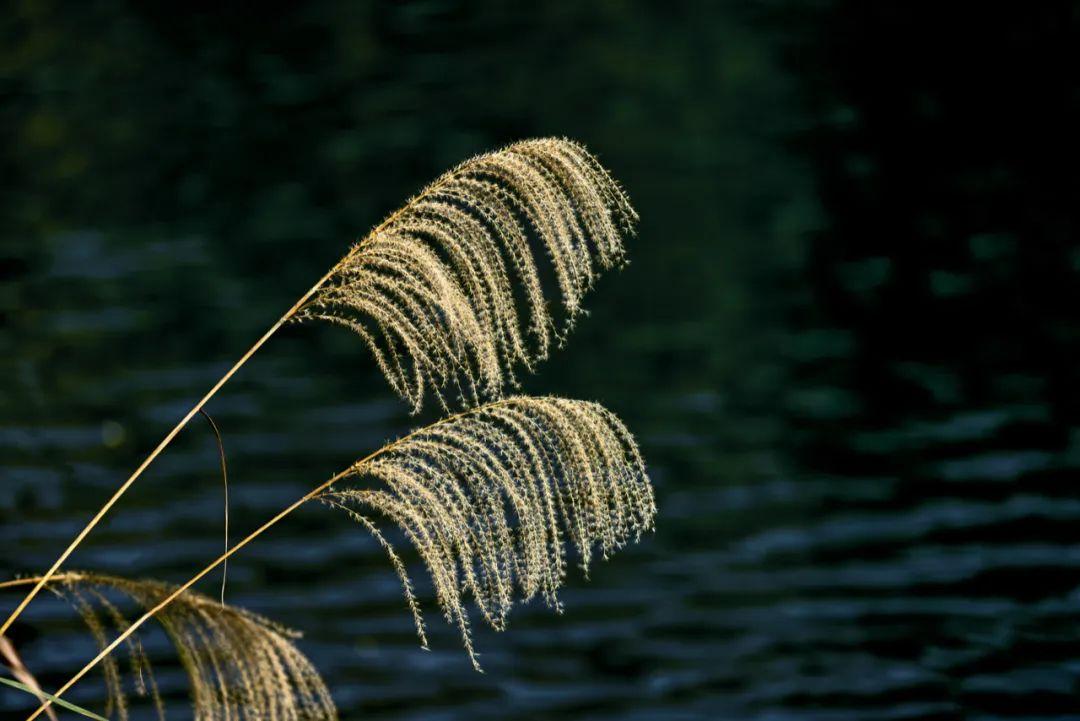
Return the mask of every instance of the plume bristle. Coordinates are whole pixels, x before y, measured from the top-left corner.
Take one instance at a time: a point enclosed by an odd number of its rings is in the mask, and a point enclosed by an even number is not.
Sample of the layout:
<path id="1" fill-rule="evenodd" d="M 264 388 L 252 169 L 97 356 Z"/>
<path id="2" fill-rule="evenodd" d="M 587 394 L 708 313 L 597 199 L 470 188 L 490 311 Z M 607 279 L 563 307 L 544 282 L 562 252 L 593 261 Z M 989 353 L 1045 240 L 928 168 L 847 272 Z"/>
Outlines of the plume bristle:
<path id="1" fill-rule="evenodd" d="M 572 541 L 587 572 L 595 545 L 605 556 L 652 527 L 656 509 L 652 488 L 635 441 L 620 420 L 597 403 L 550 397 L 513 397 L 481 406 L 410 434 L 370 459 L 359 462 L 343 479 L 371 479 L 381 483 L 378 488 L 331 488 L 322 499 L 341 508 L 366 508 L 381 514 L 397 525 L 418 551 L 433 580 L 436 597 L 448 621 L 460 629 L 468 656 L 476 663 L 464 598 L 470 593 L 483 617 L 496 630 L 503 629 L 517 589 L 524 601 L 540 593 L 550 606 L 560 609 L 557 592 L 565 577 L 564 534 Z M 423 623 L 406 574 L 397 566 L 423 640 Z M 353 511 L 355 517 L 371 529 L 373 522 Z M 379 541 L 390 550 L 388 542 L 379 534 Z"/>
<path id="2" fill-rule="evenodd" d="M 291 642 L 299 635 L 257 615 L 187 590 L 155 616 L 171 640 L 189 678 L 195 719 L 202 721 L 257 719 L 265 721 L 331 721 L 338 716 L 328 689 L 308 659 Z M 124 595 L 143 608 L 151 608 L 172 592 L 173 586 L 155 581 L 129 579 L 98 574 L 71 572 L 54 576 L 47 588 L 74 604 L 100 649 L 105 647 L 109 636 L 101 611 L 118 632 L 128 629 L 129 621 L 107 595 L 109 591 Z M 165 719 L 165 709 L 147 656 L 135 634 L 127 639 L 133 683 L 138 695 L 151 697 L 159 718 Z M 128 701 L 119 664 L 111 655 L 101 661 L 108 694 L 107 716 L 128 719 Z"/>
<path id="3" fill-rule="evenodd" d="M 581 301 L 599 273 L 624 262 L 623 236 L 632 233 L 637 216 L 619 185 L 584 147 L 564 139 L 537 139 L 518 142 L 499 151 L 474 157 L 441 176 L 353 248 L 334 269 L 329 279 L 292 318 L 297 321 L 324 320 L 352 329 L 366 342 L 392 388 L 418 412 L 428 391 L 447 409 L 447 395 L 454 391 L 466 406 L 502 396 L 507 385 L 516 387 L 515 368 L 531 369 L 549 353 L 552 341 L 560 342 L 582 310 Z M 529 238 L 535 238 L 551 262 L 565 314 L 559 328 L 549 309 Z"/>

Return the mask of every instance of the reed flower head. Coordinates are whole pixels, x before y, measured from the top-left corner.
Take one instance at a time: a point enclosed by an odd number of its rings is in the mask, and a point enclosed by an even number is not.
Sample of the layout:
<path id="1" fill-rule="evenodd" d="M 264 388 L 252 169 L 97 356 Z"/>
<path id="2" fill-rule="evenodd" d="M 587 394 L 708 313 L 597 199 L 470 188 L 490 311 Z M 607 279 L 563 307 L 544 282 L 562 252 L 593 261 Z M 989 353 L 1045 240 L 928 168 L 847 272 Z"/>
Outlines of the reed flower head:
<path id="1" fill-rule="evenodd" d="M 345 510 L 375 534 L 390 554 L 400 577 L 422 641 L 424 623 L 404 567 L 367 512 L 378 513 L 394 522 L 416 547 L 432 578 L 437 599 L 449 623 L 459 626 L 467 652 L 476 666 L 465 600 L 471 595 L 483 618 L 498 631 L 503 629 L 517 591 L 524 601 L 540 594 L 552 608 L 561 609 L 557 594 L 566 574 L 565 540 L 575 545 L 586 573 L 596 546 L 606 556 L 652 527 L 656 509 L 653 492 L 634 439 L 617 417 L 596 403 L 552 397 L 516 397 L 496 401 L 414 432 L 371 458 L 357 463 L 343 479 L 377 481 L 377 487 L 330 488 L 321 499 Z"/>
<path id="2" fill-rule="evenodd" d="M 454 392 L 466 406 L 501 397 L 506 387 L 516 385 L 515 368 L 532 369 L 567 332 L 581 313 L 583 297 L 601 271 L 624 263 L 623 236 L 632 233 L 637 216 L 619 185 L 584 147 L 564 139 L 535 139 L 515 143 L 499 151 L 477 156 L 445 173 L 375 229 L 341 260 L 328 279 L 292 318 L 297 321 L 317 319 L 345 326 L 363 338 L 392 388 L 418 411 L 428 390 L 448 409 L 447 395 Z M 549 259 L 564 311 L 559 322 L 551 313 L 532 239 Z"/>
<path id="3" fill-rule="evenodd" d="M 332 721 L 338 714 L 329 692 L 318 672 L 292 642 L 300 635 L 253 613 L 224 604 L 189 590 L 155 616 L 172 642 L 189 679 L 195 718 L 199 721 L 258 719 L 265 721 Z M 118 593 L 149 609 L 174 590 L 171 585 L 151 580 L 135 580 L 98 574 L 71 572 L 54 576 L 47 588 L 74 605 L 100 648 L 106 645 L 110 628 L 122 634 L 130 623 L 114 601 Z M 138 694 L 151 697 L 162 720 L 166 715 L 149 660 L 136 634 L 126 638 L 134 685 Z M 109 697 L 105 716 L 128 719 L 128 700 L 119 663 L 110 655 L 101 661 Z"/>

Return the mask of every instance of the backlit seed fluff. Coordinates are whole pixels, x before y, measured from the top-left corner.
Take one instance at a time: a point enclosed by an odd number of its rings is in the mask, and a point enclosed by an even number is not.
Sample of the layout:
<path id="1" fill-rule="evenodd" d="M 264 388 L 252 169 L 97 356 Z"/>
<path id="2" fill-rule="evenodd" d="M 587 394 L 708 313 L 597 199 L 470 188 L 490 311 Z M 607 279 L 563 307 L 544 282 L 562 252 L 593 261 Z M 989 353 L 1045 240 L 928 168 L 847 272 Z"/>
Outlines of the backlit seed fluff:
<path id="1" fill-rule="evenodd" d="M 484 405 L 410 434 L 352 468 L 348 478 L 371 482 L 364 487 L 332 488 L 321 497 L 325 503 L 344 509 L 371 531 L 389 553 L 400 578 L 422 642 L 426 645 L 423 619 L 405 568 L 368 513 L 381 515 L 397 525 L 416 548 L 432 577 L 435 594 L 447 621 L 459 627 L 466 650 L 476 666 L 465 602 L 470 594 L 485 621 L 500 631 L 518 592 L 523 601 L 540 594 L 551 608 L 561 609 L 557 594 L 566 574 L 564 543 L 568 539 L 576 548 L 586 573 L 596 545 L 605 556 L 652 528 L 656 510 L 653 491 L 635 441 L 619 419 L 596 403 L 549 397 L 513 397 Z"/>
<path id="2" fill-rule="evenodd" d="M 564 139 L 535 139 L 515 143 L 499 151 L 474 157 L 441 176 L 364 238 L 334 268 L 330 277 L 292 318 L 297 321 L 320 319 L 350 328 L 365 341 L 392 388 L 418 412 L 428 392 L 446 409 L 455 395 L 466 406 L 501 397 L 507 386 L 516 387 L 515 368 L 530 369 L 548 355 L 553 340 L 559 343 L 582 311 L 582 298 L 600 272 L 625 262 L 624 237 L 632 233 L 637 216 L 617 182 L 582 146 Z M 564 311 L 553 317 L 535 250 L 546 254 Z"/>
<path id="3" fill-rule="evenodd" d="M 336 721 L 337 711 L 325 683 L 308 659 L 294 646 L 295 633 L 259 616 L 188 590 L 155 616 L 172 642 L 189 679 L 195 721 Z M 90 573 L 69 572 L 54 576 L 47 588 L 74 605 L 100 648 L 106 647 L 109 631 L 124 632 L 130 623 L 117 604 L 122 595 L 144 608 L 151 608 L 172 592 L 174 587 L 157 581 L 136 580 Z M 126 640 L 130 664 L 130 680 L 138 695 L 151 697 L 159 719 L 165 719 L 165 710 L 148 657 L 137 634 Z M 105 716 L 125 721 L 128 717 L 128 699 L 119 662 L 111 655 L 100 662 L 109 698 Z"/>

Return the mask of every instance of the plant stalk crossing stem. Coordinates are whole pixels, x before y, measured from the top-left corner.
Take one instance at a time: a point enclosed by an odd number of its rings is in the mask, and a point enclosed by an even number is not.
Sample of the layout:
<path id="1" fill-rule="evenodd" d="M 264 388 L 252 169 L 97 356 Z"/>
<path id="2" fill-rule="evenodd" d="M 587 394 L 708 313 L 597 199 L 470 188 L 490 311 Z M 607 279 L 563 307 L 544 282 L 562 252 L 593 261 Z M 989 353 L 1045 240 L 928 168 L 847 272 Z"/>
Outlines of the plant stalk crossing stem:
<path id="1" fill-rule="evenodd" d="M 184 416 L 143 461 L 87 524 L 17 606 L 0 628 L 0 637 L 4 634 L 45 585 L 50 580 L 79 545 L 165 448 L 169 445 L 187 424 L 224 385 L 322 286 L 333 274 L 339 266 L 335 265 L 283 315 L 264 334 L 211 388 Z"/>
<path id="2" fill-rule="evenodd" d="M 256 538 L 304 504 L 314 499 L 327 489 L 369 461 L 390 451 L 419 433 L 429 431 L 464 416 L 483 409 L 473 408 L 446 417 L 431 425 L 417 429 L 378 449 L 318 486 L 287 507 L 232 547 L 128 626 L 118 637 L 105 647 L 75 675 L 54 693 L 51 697 L 59 698 L 121 644 L 143 624 L 171 603 L 184 592 Z M 26 720 L 33 721 L 53 703 L 48 697 Z M 26 579 L 18 579 L 14 582 L 0 583 L 0 587 L 32 582 Z M 509 400 L 492 402 L 482 408 L 488 409 L 502 405 Z M 48 579 L 38 581 L 38 588 Z"/>

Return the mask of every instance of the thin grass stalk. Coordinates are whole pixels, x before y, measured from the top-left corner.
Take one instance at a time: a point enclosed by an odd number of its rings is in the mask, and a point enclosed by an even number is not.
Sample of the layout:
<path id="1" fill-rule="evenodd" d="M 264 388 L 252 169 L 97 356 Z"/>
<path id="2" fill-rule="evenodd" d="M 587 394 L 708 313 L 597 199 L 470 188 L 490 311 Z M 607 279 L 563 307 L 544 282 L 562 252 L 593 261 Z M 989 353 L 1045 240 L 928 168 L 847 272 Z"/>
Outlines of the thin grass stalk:
<path id="1" fill-rule="evenodd" d="M 4 634 L 41 590 L 56 573 L 74 551 L 157 457 L 175 438 L 188 423 L 233 376 L 321 287 L 336 272 L 336 264 L 284 314 L 274 324 L 214 385 L 181 419 L 92 518 L 17 606 L 0 628 L 0 637 Z"/>
<path id="2" fill-rule="evenodd" d="M 226 561 L 230 557 L 303 505 L 314 499 L 335 483 L 350 475 L 354 467 L 361 465 L 391 450 L 421 432 L 425 432 L 458 418 L 482 410 L 474 408 L 446 417 L 435 423 L 418 429 L 386 445 L 358 461 L 347 469 L 333 476 L 281 511 L 200 571 L 133 622 L 115 639 L 105 647 L 79 671 L 53 694 L 53 698 L 59 698 L 95 667 L 139 628 L 196 583 Z M 43 586 L 49 579 L 43 576 L 36 579 L 21 579 L 0 583 L 0 588 L 35 582 L 35 589 Z M 52 698 L 47 698 L 25 721 L 32 721 L 46 711 L 53 703 Z M 501 405 L 508 401 L 500 401 L 485 405 L 488 409 Z"/>
<path id="3" fill-rule="evenodd" d="M 248 350 L 185 415 L 119 488 L 80 532 L 10 615 L 0 628 L 1 637 L 59 569 L 67 559 L 156 458 L 175 438 L 186 425 L 256 352 L 309 301 L 363 243 L 362 242 L 352 249 L 306 292 Z M 367 237 L 373 237 L 383 228 L 394 220 L 405 209 L 401 209 L 391 215 L 372 231 Z"/>
<path id="4" fill-rule="evenodd" d="M 206 418 L 215 436 L 217 442 L 224 487 L 224 549 L 228 552 L 229 544 L 229 496 L 227 462 L 221 433 L 216 423 L 204 409 L 199 412 Z M 225 607 L 225 595 L 227 579 L 228 566 L 227 562 L 223 565 L 222 582 L 220 592 L 220 604 Z"/>

